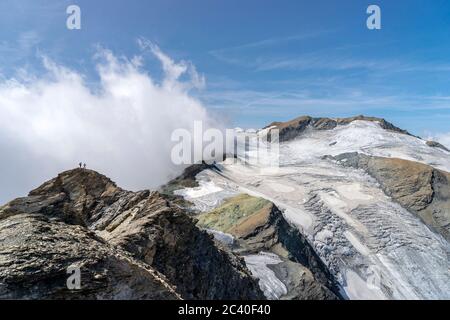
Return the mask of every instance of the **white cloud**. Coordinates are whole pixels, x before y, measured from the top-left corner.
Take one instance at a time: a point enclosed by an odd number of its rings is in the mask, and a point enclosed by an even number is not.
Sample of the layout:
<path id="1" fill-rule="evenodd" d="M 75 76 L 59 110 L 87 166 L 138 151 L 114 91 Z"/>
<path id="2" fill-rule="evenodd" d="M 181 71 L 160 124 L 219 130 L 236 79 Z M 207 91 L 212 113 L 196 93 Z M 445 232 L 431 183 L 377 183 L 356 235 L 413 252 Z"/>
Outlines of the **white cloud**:
<path id="1" fill-rule="evenodd" d="M 141 38 L 137 41 L 142 50 L 146 50 L 148 49 L 160 60 L 163 69 L 166 75 L 164 81 L 164 85 L 168 87 L 180 86 L 181 85 L 188 90 L 192 88 L 202 89 L 205 85 L 205 80 L 204 76 L 198 74 L 195 67 L 192 63 L 184 61 L 183 60 L 176 63 L 168 56 L 162 52 L 158 46 L 146 39 Z M 177 80 L 184 74 L 188 74 L 191 81 L 187 83 L 183 83 Z"/>
<path id="2" fill-rule="evenodd" d="M 32 188 L 63 170 L 75 167 L 79 161 L 86 162 L 88 166 L 113 178 L 120 186 L 134 190 L 156 187 L 181 170 L 170 163 L 170 153 L 172 146 L 170 136 L 175 128 L 192 128 L 194 120 L 204 121 L 204 127 L 211 126 L 213 122 L 202 104 L 188 93 L 190 89 L 199 87 L 205 81 L 188 62 L 177 63 L 164 54 L 155 44 L 150 49 L 163 65 L 164 77 L 159 83 L 141 68 L 142 60 L 139 56 L 132 59 L 119 58 L 107 50 L 99 49 L 97 69 L 100 80 L 99 85 L 94 88 L 86 83 L 84 75 L 57 64 L 46 58 L 42 58 L 47 74 L 36 76 L 27 74 L 13 79 L 0 80 L 0 148 L 2 155 L 0 162 L 0 202 L 4 202 L 14 197 L 23 195 Z M 184 82 L 179 78 L 183 75 L 187 76 Z"/>

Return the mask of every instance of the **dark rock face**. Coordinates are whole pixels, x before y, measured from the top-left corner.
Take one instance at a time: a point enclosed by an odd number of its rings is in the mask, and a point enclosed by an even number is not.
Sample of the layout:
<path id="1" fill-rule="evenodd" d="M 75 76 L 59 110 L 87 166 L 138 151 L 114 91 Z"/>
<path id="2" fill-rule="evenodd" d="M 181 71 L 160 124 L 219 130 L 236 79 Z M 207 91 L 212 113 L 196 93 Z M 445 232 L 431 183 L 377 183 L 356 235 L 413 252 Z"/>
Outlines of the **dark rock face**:
<path id="1" fill-rule="evenodd" d="M 30 193 L 29 197 L 17 199 L 0 208 L 0 298 L 39 299 L 174 299 L 182 298 L 199 299 L 262 299 L 263 295 L 241 259 L 220 249 L 208 234 L 195 227 L 195 223 L 176 205 L 172 205 L 169 199 L 156 192 L 131 192 L 120 189 L 108 178 L 90 170 L 77 169 L 65 172 Z M 73 264 L 79 265 L 81 272 L 81 290 L 67 290 L 67 267 Z"/>
<path id="2" fill-rule="evenodd" d="M 160 188 L 160 192 L 166 195 L 173 195 L 173 191 L 184 188 L 189 188 L 198 187 L 198 184 L 195 178 L 197 174 L 198 174 L 204 170 L 209 169 L 218 169 L 214 164 L 209 164 L 202 162 L 204 163 L 191 165 L 184 169 L 183 173 Z"/>
<path id="3" fill-rule="evenodd" d="M 429 227 L 439 233 L 448 240 L 450 240 L 450 173 L 439 170 L 427 165 L 411 161 L 393 158 L 372 157 L 356 153 L 348 153 L 335 157 L 341 164 L 363 169 L 378 181 L 385 192 L 406 209 L 420 217 Z"/>
<path id="4" fill-rule="evenodd" d="M 450 150 L 443 145 L 435 141 L 427 141 L 426 144 L 431 147 L 439 148 L 446 151 L 450 152 Z"/>
<path id="5" fill-rule="evenodd" d="M 335 128 L 339 125 L 346 125 L 354 121 L 359 120 L 378 122 L 383 129 L 410 135 L 408 132 L 397 127 L 383 119 L 379 118 L 360 115 L 355 117 L 330 119 L 332 118 L 315 118 L 308 116 L 302 116 L 286 122 L 273 122 L 265 128 L 276 127 L 279 131 L 279 138 L 280 142 L 294 139 L 299 136 L 308 128 L 312 128 L 316 130 L 330 130 Z"/>
<path id="6" fill-rule="evenodd" d="M 179 297 L 174 288 L 166 282 L 165 278 L 153 269 L 142 263 L 113 248 L 99 238 L 93 233 L 80 226 L 69 225 L 57 219 L 52 219 L 42 214 L 19 214 L 0 220 L 0 299 L 178 299 Z M 69 276 L 66 272 L 70 266 L 78 266 L 80 270 L 80 290 L 69 290 L 66 283 Z"/>

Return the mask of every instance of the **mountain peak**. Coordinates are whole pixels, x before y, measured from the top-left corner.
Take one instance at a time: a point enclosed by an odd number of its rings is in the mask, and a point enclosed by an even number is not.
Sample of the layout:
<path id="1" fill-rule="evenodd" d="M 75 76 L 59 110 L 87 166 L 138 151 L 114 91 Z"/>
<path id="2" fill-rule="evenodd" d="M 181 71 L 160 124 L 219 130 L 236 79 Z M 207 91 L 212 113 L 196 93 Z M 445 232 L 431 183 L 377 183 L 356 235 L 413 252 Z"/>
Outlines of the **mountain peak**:
<path id="1" fill-rule="evenodd" d="M 0 241 L 0 251 L 5 253 L 0 264 L 0 282 L 6 284 L 0 288 L 0 298 L 93 299 L 245 299 L 263 299 L 264 295 L 242 259 L 223 249 L 215 243 L 210 235 L 196 227 L 195 222 L 183 209 L 157 192 L 144 191 L 136 192 L 122 190 L 108 178 L 95 171 L 80 168 L 64 172 L 31 192 L 28 197 L 15 199 L 0 209 L 0 235 L 9 241 Z M 73 292 L 67 290 L 66 268 L 72 265 L 83 268 L 83 287 Z M 12 244 L 19 246 L 21 250 L 6 249 Z"/>
<path id="2" fill-rule="evenodd" d="M 64 192 L 69 194 L 72 199 L 75 198 L 81 194 L 95 197 L 99 197 L 106 192 L 111 193 L 115 191 L 120 191 L 116 184 L 109 178 L 93 170 L 78 168 L 70 170 L 61 173 L 56 177 L 46 182 L 39 187 L 33 190 L 28 194 L 31 196 L 45 195 Z"/>

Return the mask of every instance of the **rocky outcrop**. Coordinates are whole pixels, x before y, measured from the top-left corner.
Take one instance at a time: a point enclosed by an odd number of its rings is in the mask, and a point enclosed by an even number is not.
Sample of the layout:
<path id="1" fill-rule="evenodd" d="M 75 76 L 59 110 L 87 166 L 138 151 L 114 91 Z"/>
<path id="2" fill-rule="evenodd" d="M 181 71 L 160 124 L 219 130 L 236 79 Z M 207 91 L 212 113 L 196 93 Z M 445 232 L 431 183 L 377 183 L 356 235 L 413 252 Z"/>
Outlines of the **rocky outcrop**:
<path id="1" fill-rule="evenodd" d="M 402 206 L 422 219 L 424 223 L 450 241 L 450 173 L 442 171 L 421 163 L 406 160 L 391 158 L 374 157 L 356 153 L 346 153 L 334 158 L 344 165 L 363 169 L 378 181 L 386 194 L 390 196 Z"/>
<path id="2" fill-rule="evenodd" d="M 315 118 L 308 116 L 302 116 L 286 122 L 274 122 L 267 126 L 266 128 L 276 127 L 279 131 L 279 138 L 280 142 L 294 139 L 302 134 L 308 127 L 317 130 L 330 130 L 335 128 L 340 125 L 346 125 L 354 121 L 359 120 L 377 122 L 383 129 L 409 135 L 410 133 L 395 126 L 391 123 L 381 118 L 369 117 L 361 115 L 359 116 L 344 118 L 337 118 L 333 119 L 329 118 Z"/>
<path id="3" fill-rule="evenodd" d="M 437 148 L 450 152 L 450 150 L 440 143 L 439 143 L 435 141 L 427 141 L 426 144 L 431 147 Z"/>
<path id="4" fill-rule="evenodd" d="M 167 299 L 171 298 L 206 299 L 262 299 L 263 295 L 256 282 L 241 259 L 219 247 L 207 233 L 198 229 L 193 222 L 178 205 L 171 203 L 170 199 L 156 192 L 145 191 L 133 192 L 122 190 L 106 177 L 90 170 L 77 169 L 62 173 L 31 192 L 28 197 L 17 199 L 0 208 L 0 297 L 11 298 L 31 298 L 68 299 L 72 298 L 95 299 Z M 71 291 L 66 288 L 67 267 L 73 264 L 81 266 L 82 282 L 80 290 Z"/>
<path id="5" fill-rule="evenodd" d="M 119 212 L 130 208 L 149 195 L 149 191 L 145 191 L 136 193 L 125 191 L 117 187 L 115 183 L 108 178 L 94 171 L 88 170 L 77 169 L 75 170 L 67 171 L 60 174 L 55 178 L 45 183 L 36 189 L 30 192 L 28 197 L 15 199 L 0 209 L 0 219 L 10 215 L 25 213 L 37 213 L 44 214 L 51 217 L 57 217 L 69 224 L 77 224 L 94 230 L 99 224 L 106 223 Z"/>
<path id="6" fill-rule="evenodd" d="M 281 299 L 320 300 L 331 300 L 340 298 L 338 286 L 326 267 L 303 235 L 285 220 L 282 213 L 275 205 L 268 201 L 260 198 L 256 198 L 245 194 L 242 194 L 228 200 L 221 206 L 211 212 L 202 214 L 198 217 L 200 226 L 230 234 L 235 238 L 234 251 L 242 255 L 255 254 L 262 252 L 271 252 L 279 256 L 284 261 L 279 264 L 269 266 L 283 282 L 287 288 L 287 294 Z"/>

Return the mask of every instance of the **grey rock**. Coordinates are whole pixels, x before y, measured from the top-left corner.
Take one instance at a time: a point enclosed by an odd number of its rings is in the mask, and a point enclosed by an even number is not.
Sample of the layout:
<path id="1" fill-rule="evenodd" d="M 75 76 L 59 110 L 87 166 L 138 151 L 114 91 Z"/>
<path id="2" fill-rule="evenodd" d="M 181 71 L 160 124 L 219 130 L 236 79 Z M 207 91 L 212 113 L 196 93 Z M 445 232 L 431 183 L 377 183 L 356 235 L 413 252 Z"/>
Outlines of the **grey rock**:
<path id="1" fill-rule="evenodd" d="M 103 236 L 109 241 L 131 253 L 138 259 L 144 261 L 166 276 L 172 283 L 176 284 L 178 292 L 186 299 L 263 299 L 264 297 L 257 284 L 246 267 L 242 259 L 217 246 L 213 240 L 212 236 L 196 227 L 194 221 L 179 209 L 171 206 L 159 193 L 152 193 L 148 199 L 133 213 L 133 217 L 121 219 L 122 223 Z"/>
<path id="2" fill-rule="evenodd" d="M 326 266 L 317 254 L 314 248 L 297 228 L 291 226 L 284 218 L 280 210 L 274 204 L 267 224 L 258 230 L 253 234 L 249 235 L 246 240 L 251 243 L 257 243 L 258 239 L 268 247 L 270 246 L 270 250 L 288 259 L 288 263 L 283 263 L 274 267 L 278 266 L 278 273 L 285 282 L 288 288 L 288 296 L 284 297 L 286 299 L 290 298 L 304 300 L 334 300 L 343 298 L 340 294 L 340 290 L 336 281 Z M 285 273 L 290 276 L 285 277 L 282 273 Z"/>
<path id="3" fill-rule="evenodd" d="M 19 214 L 0 220 L 0 299 L 179 299 L 179 295 L 175 291 L 174 287 L 167 283 L 164 277 L 153 269 L 105 243 L 93 233 L 78 225 L 70 225 L 42 214 Z M 66 281 L 70 275 L 66 272 L 70 266 L 80 267 L 81 279 L 80 290 L 69 290 Z"/>

